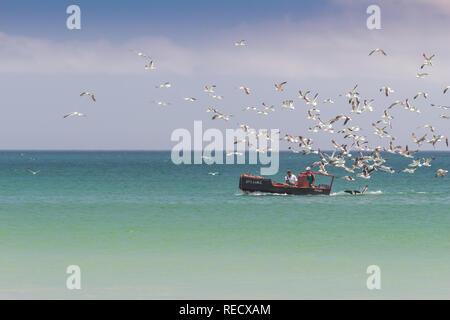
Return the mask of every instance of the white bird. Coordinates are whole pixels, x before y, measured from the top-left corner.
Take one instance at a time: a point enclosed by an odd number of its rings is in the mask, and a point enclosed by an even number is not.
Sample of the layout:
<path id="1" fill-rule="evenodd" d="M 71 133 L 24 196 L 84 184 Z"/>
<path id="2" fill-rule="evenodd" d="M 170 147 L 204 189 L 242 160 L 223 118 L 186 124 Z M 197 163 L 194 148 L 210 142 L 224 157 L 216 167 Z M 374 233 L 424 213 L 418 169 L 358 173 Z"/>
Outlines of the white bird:
<path id="1" fill-rule="evenodd" d="M 28 167 L 27 171 L 34 175 L 36 175 L 40 173 L 40 170 L 35 171 L 29 168 Z"/>
<path id="2" fill-rule="evenodd" d="M 401 172 L 403 172 L 412 174 L 416 171 L 417 167 L 411 169 L 407 168 L 403 169 Z"/>
<path id="3" fill-rule="evenodd" d="M 331 98 L 327 98 L 329 99 L 323 100 L 323 103 L 328 103 L 333 104 L 334 102 Z"/>
<path id="4" fill-rule="evenodd" d="M 414 97 L 414 99 L 417 99 L 419 96 L 423 96 L 426 100 L 428 96 L 428 94 L 424 92 L 423 92 L 418 92 Z"/>
<path id="5" fill-rule="evenodd" d="M 295 108 L 293 104 L 293 100 L 286 100 L 282 102 L 282 108 L 292 110 L 296 109 Z"/>
<path id="6" fill-rule="evenodd" d="M 149 64 L 144 66 L 144 69 L 147 70 L 153 70 L 157 68 L 154 66 L 154 62 L 152 61 L 150 61 Z"/>
<path id="7" fill-rule="evenodd" d="M 450 88 L 450 86 L 446 86 L 443 91 L 443 94 L 447 93 L 447 92 Z"/>
<path id="8" fill-rule="evenodd" d="M 215 85 L 206 85 L 204 91 L 208 93 L 214 93 L 214 88 L 217 86 Z"/>
<path id="9" fill-rule="evenodd" d="M 282 82 L 274 85 L 277 92 L 278 91 L 284 91 L 284 90 L 283 86 L 288 83 L 285 81 Z"/>
<path id="10" fill-rule="evenodd" d="M 193 97 L 185 97 L 184 100 L 186 101 L 195 102 L 197 99 Z"/>
<path id="11" fill-rule="evenodd" d="M 416 76 L 416 78 L 420 79 L 425 78 L 423 77 L 430 75 L 427 73 L 417 73 Z"/>
<path id="12" fill-rule="evenodd" d="M 170 104 L 170 103 L 162 101 L 154 101 L 152 102 L 160 106 L 166 106 Z"/>
<path id="13" fill-rule="evenodd" d="M 209 172 L 208 175 L 210 175 L 214 176 L 219 174 L 219 172 Z"/>
<path id="14" fill-rule="evenodd" d="M 246 44 L 246 40 L 240 40 L 233 43 L 235 44 L 233 45 L 238 46 L 245 46 Z"/>
<path id="15" fill-rule="evenodd" d="M 74 116 L 78 116 L 83 117 L 81 116 L 86 116 L 85 114 L 78 112 L 73 112 L 69 113 L 63 116 L 63 118 L 66 118 Z"/>
<path id="16" fill-rule="evenodd" d="M 211 97 L 215 99 L 222 100 L 223 98 L 223 96 L 217 95 L 211 95 Z"/>
<path id="17" fill-rule="evenodd" d="M 377 48 L 373 50 L 369 53 L 369 57 L 370 56 L 375 53 L 380 53 L 384 55 L 385 56 L 387 56 L 386 52 L 384 50 Z"/>
<path id="18" fill-rule="evenodd" d="M 87 95 L 91 97 L 91 99 L 95 102 L 96 100 L 94 94 L 90 92 L 86 91 L 87 92 L 83 92 L 79 95 L 82 96 Z"/>
<path id="19" fill-rule="evenodd" d="M 441 105 L 429 104 L 433 107 L 435 107 L 442 110 L 446 110 L 450 109 L 450 107 Z"/>
<path id="20" fill-rule="evenodd" d="M 232 156 L 236 155 L 239 156 L 244 154 L 241 152 L 229 152 L 225 155 L 228 156 Z"/>
<path id="21" fill-rule="evenodd" d="M 430 61 L 435 57 L 434 53 L 433 55 L 429 57 L 428 58 L 424 52 L 423 56 L 424 58 L 425 59 L 423 64 L 422 64 L 420 68 L 422 69 L 426 66 L 432 66 L 432 62 Z"/>
<path id="22" fill-rule="evenodd" d="M 443 178 L 446 174 L 447 172 L 448 174 L 448 170 L 440 169 L 439 168 L 436 172 L 435 177 L 439 177 L 439 176 Z"/>
<path id="23" fill-rule="evenodd" d="M 168 82 L 164 82 L 166 83 L 163 83 L 159 85 L 156 86 L 156 88 L 170 88 L 171 86 L 172 85 Z"/>
<path id="24" fill-rule="evenodd" d="M 393 102 L 388 108 L 389 109 L 393 108 L 395 105 L 404 105 L 404 102 L 399 100 L 397 100 Z"/>
<path id="25" fill-rule="evenodd" d="M 275 111 L 273 104 L 272 106 L 270 106 L 266 105 L 264 102 L 262 104 L 265 110 Z"/>
<path id="26" fill-rule="evenodd" d="M 248 95 L 250 94 L 250 89 L 244 86 L 240 86 L 239 89 L 242 90 Z"/>
<path id="27" fill-rule="evenodd" d="M 137 54 L 137 55 L 148 59 L 151 60 L 150 56 L 147 55 L 147 54 L 133 50 L 133 52 Z"/>
<path id="28" fill-rule="evenodd" d="M 388 95 L 389 96 L 390 93 L 394 93 L 394 90 L 386 86 L 384 86 L 378 91 L 383 92 L 384 92 L 387 98 Z"/>

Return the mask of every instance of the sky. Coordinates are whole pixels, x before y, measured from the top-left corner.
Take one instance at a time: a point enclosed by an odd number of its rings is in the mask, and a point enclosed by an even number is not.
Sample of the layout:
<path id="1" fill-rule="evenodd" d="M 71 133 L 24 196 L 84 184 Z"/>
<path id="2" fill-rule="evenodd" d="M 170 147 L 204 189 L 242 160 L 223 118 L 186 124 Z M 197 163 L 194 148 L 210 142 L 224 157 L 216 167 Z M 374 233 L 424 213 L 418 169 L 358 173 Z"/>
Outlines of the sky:
<path id="1" fill-rule="evenodd" d="M 292 1 L 199 1 L 64 1 L 60 0 L 32 1 L 1 0 L 0 5 L 0 104 L 2 111 L 0 119 L 0 149 L 105 150 L 170 150 L 176 143 L 170 140 L 171 133 L 180 127 L 193 131 L 194 120 L 202 120 L 204 128 L 233 129 L 243 122 L 255 128 L 280 129 L 281 134 L 296 134 L 313 138 L 315 147 L 331 148 L 331 138 L 344 143 L 341 136 L 307 132 L 316 123 L 306 119 L 307 106 L 298 97 L 298 90 L 310 90 L 322 100 L 332 97 L 334 104 L 319 104 L 322 119 L 327 120 L 341 113 L 349 114 L 353 120 L 348 124 L 361 126 L 371 145 L 387 145 L 388 140 L 374 136 L 371 124 L 380 118 L 387 106 L 396 100 L 408 99 L 422 111 L 419 115 L 396 107 L 391 112 L 394 117 L 392 129 L 387 129 L 397 138 L 394 144 L 413 145 L 411 133 L 421 136 L 428 132 L 421 125 L 432 124 L 440 135 L 450 136 L 450 121 L 438 117 L 449 112 L 433 108 L 429 104 L 450 105 L 450 92 L 445 96 L 442 89 L 450 83 L 450 43 L 447 38 L 450 27 L 450 1 L 440 0 L 354 1 L 350 0 Z M 373 99 L 374 112 L 351 116 L 350 107 L 343 97 L 356 84 L 363 99 Z M 66 8 L 74 4 L 81 8 L 81 30 L 69 30 L 66 26 Z M 381 30 L 367 29 L 367 6 L 377 4 L 381 11 Z M 425 69 L 430 75 L 423 79 L 414 77 L 423 61 L 422 53 L 435 54 L 433 66 Z M 261 106 L 262 102 L 276 107 L 276 112 L 264 117 L 242 109 L 248 106 Z M 204 110 L 214 107 L 224 113 L 234 115 L 229 121 L 211 120 L 211 115 Z M 145 52 L 154 60 L 156 70 L 143 70 L 146 60 L 136 55 L 133 50 Z M 203 86 L 216 84 L 216 92 L 225 98 L 217 101 L 203 92 Z M 282 100 L 294 100 L 295 111 L 280 110 Z M 389 97 L 382 96 L 378 89 L 386 84 L 396 91 Z M 63 115 L 73 111 L 84 112 L 88 117 L 63 119 Z M 367 55 L 374 48 L 383 48 L 389 56 Z M 85 90 L 94 92 L 97 103 L 79 95 Z M 288 81 L 284 92 L 275 92 L 274 83 Z M 429 93 L 428 100 L 412 98 L 419 90 Z M 154 87 L 167 81 L 173 85 L 168 90 Z M 248 43 L 243 47 L 234 47 L 234 42 L 243 39 Z M 252 93 L 246 96 L 238 86 L 250 87 Z M 152 102 L 160 100 L 170 102 L 165 108 Z M 184 96 L 199 98 L 195 103 L 184 101 Z M 435 149 L 448 150 L 441 142 Z M 434 150 L 432 146 L 426 145 L 422 149 Z"/>

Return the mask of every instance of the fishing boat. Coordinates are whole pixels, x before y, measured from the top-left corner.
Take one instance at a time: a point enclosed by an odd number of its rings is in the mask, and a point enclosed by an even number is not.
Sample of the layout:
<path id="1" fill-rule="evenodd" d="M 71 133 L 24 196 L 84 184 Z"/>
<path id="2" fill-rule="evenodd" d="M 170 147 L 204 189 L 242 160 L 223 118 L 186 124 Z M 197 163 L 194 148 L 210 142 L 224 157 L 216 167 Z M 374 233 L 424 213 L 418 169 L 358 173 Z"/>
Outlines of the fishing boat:
<path id="1" fill-rule="evenodd" d="M 334 181 L 334 176 L 329 174 L 325 174 L 318 172 L 312 172 L 315 177 L 321 176 L 326 177 L 330 180 L 329 184 L 322 183 L 317 185 L 317 186 L 313 184 L 310 188 L 307 178 L 306 172 L 301 172 L 298 176 L 297 184 L 293 185 L 282 183 L 273 182 L 272 179 L 246 174 L 241 174 L 239 182 L 239 188 L 245 193 L 259 192 L 268 193 L 299 195 L 329 195 Z"/>

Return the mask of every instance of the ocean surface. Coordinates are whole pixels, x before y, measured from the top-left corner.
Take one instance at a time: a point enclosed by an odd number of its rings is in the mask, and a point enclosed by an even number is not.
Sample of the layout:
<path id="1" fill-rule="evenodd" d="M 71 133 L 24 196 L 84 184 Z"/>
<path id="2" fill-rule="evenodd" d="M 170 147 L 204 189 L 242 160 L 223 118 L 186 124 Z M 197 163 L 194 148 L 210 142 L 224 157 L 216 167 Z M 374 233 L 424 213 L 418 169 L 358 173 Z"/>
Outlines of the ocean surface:
<path id="1" fill-rule="evenodd" d="M 435 157 L 431 168 L 421 167 L 413 174 L 376 172 L 371 179 L 349 182 L 336 178 L 331 196 L 244 195 L 238 188 L 239 174 L 249 172 L 259 175 L 260 165 L 173 165 L 169 152 L 12 152 L 0 152 L 0 298 L 42 298 L 71 299 L 87 298 L 164 299 L 291 299 L 328 298 L 334 299 L 450 298 L 450 177 L 434 178 L 437 168 L 450 169 L 450 153 L 439 152 L 418 154 L 422 157 Z M 281 152 L 279 173 L 271 178 L 282 181 L 288 168 L 298 173 L 318 158 Z M 81 269 L 81 290 L 67 290 L 66 285 L 66 267 L 77 264 Z M 381 269 L 381 290 L 368 290 L 366 268 L 375 264 Z M 398 171 L 406 167 L 411 160 L 389 154 L 388 164 Z M 344 193 L 344 189 L 360 189 L 368 184 L 367 194 L 355 196 Z M 342 169 L 329 169 L 337 178 L 345 174 Z M 27 167 L 41 172 L 35 175 L 28 172 Z M 220 172 L 215 177 L 208 172 Z"/>

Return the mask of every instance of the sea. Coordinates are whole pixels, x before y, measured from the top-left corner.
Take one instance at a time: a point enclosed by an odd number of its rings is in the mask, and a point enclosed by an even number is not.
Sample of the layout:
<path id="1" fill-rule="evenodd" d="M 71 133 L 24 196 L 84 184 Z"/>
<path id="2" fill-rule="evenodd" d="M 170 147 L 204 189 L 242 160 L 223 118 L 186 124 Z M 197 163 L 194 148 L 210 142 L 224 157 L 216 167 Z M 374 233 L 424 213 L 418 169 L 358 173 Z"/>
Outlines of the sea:
<path id="1" fill-rule="evenodd" d="M 424 152 L 416 155 L 425 158 L 435 157 L 431 167 L 420 167 L 414 174 L 400 173 L 412 160 L 396 155 L 386 155 L 388 164 L 396 170 L 394 174 L 378 171 L 368 180 L 358 178 L 350 183 L 340 178 L 347 173 L 341 169 L 330 168 L 328 173 L 336 175 L 331 195 L 300 196 L 257 193 L 246 195 L 237 187 L 241 173 L 260 175 L 261 166 L 257 164 L 212 165 L 202 164 L 173 164 L 170 151 L 54 151 L 1 151 L 0 159 L 0 298 L 5 299 L 450 299 L 450 177 L 437 178 L 433 175 L 440 168 L 450 170 L 450 152 Z M 279 173 L 268 178 L 282 182 L 287 170 L 297 173 L 318 159 L 315 155 L 302 155 L 281 151 Z M 72 275 L 70 266 L 77 266 L 77 288 L 67 284 Z M 366 184 L 368 188 L 364 195 L 350 195 L 344 190 L 361 190 Z M 40 172 L 33 175 L 28 169 Z"/>

